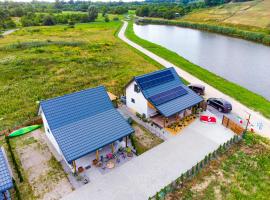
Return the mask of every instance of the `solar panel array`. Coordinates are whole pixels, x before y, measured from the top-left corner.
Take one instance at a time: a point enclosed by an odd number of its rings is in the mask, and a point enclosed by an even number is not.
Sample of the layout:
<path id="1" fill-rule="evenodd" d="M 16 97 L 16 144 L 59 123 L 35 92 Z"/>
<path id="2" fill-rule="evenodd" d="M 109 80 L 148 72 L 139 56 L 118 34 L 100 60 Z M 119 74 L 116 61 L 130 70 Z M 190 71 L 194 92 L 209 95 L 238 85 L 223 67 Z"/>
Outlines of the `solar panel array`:
<path id="1" fill-rule="evenodd" d="M 172 89 L 155 95 L 151 96 L 149 99 L 153 104 L 157 106 L 165 103 L 172 100 L 184 95 L 188 93 L 182 86 L 178 86 L 178 87 Z"/>
<path id="2" fill-rule="evenodd" d="M 137 81 L 140 86 L 143 90 L 151 88 L 164 83 L 169 82 L 175 79 L 171 71 L 164 71 L 159 73 L 158 73 L 144 77 L 140 78 L 137 79 Z"/>

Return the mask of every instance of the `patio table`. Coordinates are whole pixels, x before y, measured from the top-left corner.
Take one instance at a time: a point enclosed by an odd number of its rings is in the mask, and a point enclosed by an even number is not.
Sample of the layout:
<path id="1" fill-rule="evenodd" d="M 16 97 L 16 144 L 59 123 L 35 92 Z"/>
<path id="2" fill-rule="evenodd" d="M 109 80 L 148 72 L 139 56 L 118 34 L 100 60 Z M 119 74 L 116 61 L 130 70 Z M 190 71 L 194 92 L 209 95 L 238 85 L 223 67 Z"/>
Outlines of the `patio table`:
<path id="1" fill-rule="evenodd" d="M 111 169 L 115 167 L 115 163 L 111 161 L 109 161 L 106 166 L 107 166 L 108 169 Z"/>

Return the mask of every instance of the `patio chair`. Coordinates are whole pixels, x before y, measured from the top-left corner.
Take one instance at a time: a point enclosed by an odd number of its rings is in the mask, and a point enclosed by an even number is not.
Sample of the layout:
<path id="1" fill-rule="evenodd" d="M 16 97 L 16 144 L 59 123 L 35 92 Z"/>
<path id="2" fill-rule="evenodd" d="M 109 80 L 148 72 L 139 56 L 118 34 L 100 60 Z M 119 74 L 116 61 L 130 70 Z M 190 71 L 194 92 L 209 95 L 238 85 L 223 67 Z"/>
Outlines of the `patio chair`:
<path id="1" fill-rule="evenodd" d="M 83 177 L 83 183 L 86 184 L 90 182 L 89 178 L 85 175 Z"/>

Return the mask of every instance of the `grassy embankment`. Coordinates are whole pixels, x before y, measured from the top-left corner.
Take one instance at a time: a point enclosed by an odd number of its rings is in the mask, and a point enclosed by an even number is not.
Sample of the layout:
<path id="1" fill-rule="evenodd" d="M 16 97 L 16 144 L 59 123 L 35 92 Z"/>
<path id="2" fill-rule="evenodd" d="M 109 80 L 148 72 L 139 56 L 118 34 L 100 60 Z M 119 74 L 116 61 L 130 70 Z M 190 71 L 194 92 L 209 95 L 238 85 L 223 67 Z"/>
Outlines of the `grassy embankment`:
<path id="1" fill-rule="evenodd" d="M 140 38 L 136 36 L 133 30 L 133 21 L 130 21 L 126 32 L 126 36 L 131 40 L 154 53 L 159 56 L 169 61 L 203 81 L 216 88 L 222 92 L 232 97 L 248 107 L 259 112 L 265 116 L 265 117 L 270 118 L 270 102 L 264 98 L 234 83 L 228 81 L 190 62 L 185 59 L 177 54 L 163 47 Z"/>
<path id="2" fill-rule="evenodd" d="M 264 200 L 269 199 L 270 191 L 269 189 L 270 185 L 270 178 L 269 174 L 270 164 L 270 141 L 257 135 L 248 134 L 246 139 L 239 144 L 235 145 L 231 148 L 222 156 L 217 159 L 210 162 L 210 164 L 191 180 L 185 182 L 182 188 L 166 197 L 166 200 L 173 199 L 175 200 L 180 199 L 208 200 L 223 199 L 257 199 Z"/>
<path id="3" fill-rule="evenodd" d="M 117 21 L 113 21 L 106 23 L 100 18 L 97 22 L 86 24 L 77 24 L 74 28 L 70 28 L 66 25 L 61 25 L 49 27 L 35 27 L 23 28 L 13 34 L 0 39 L 0 94 L 1 98 L 0 105 L 0 130 L 13 127 L 37 115 L 37 101 L 100 85 L 105 85 L 108 90 L 118 95 L 122 93 L 124 86 L 133 76 L 150 72 L 162 68 L 149 58 L 130 47 L 118 39 L 115 35 L 123 22 Z"/>

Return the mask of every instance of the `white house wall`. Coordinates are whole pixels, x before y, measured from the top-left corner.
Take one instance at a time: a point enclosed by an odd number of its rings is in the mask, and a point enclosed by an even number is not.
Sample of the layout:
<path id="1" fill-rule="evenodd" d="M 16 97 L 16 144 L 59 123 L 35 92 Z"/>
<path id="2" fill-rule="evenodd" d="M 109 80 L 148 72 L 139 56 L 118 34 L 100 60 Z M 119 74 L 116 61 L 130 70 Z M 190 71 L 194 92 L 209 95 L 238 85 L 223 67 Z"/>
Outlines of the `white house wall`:
<path id="1" fill-rule="evenodd" d="M 45 132 L 46 135 L 49 140 L 59 155 L 63 158 L 63 155 L 58 144 L 55 139 L 54 136 L 53 136 L 48 124 L 48 123 L 44 114 L 42 110 L 41 109 L 40 114 L 42 118 Z"/>
<path id="2" fill-rule="evenodd" d="M 54 155 L 58 161 L 63 160 L 66 164 L 66 165 L 70 170 L 74 172 L 73 167 L 72 165 L 68 163 L 62 153 L 62 152 L 51 131 L 45 116 L 41 108 L 39 111 L 39 115 L 41 115 L 43 122 L 45 133 L 48 139 L 52 145 L 53 147 L 56 151 L 55 152 L 59 155 Z M 57 159 L 60 157 L 62 159 Z"/>
<path id="3" fill-rule="evenodd" d="M 140 113 L 141 115 L 145 114 L 147 118 L 149 115 L 147 101 L 141 92 L 138 93 L 134 91 L 134 89 L 135 81 L 133 81 L 127 86 L 126 91 L 126 103 L 127 107 L 131 109 L 136 112 Z M 132 97 L 135 101 L 135 103 L 134 103 L 131 101 Z"/>

